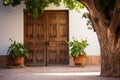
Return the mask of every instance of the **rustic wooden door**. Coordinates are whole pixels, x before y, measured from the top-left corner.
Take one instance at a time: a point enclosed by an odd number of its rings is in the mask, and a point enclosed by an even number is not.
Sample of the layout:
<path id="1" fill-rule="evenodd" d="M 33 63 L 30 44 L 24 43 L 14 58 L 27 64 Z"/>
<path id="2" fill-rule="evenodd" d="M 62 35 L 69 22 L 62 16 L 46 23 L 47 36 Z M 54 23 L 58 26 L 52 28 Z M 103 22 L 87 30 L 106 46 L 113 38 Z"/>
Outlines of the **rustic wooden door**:
<path id="1" fill-rule="evenodd" d="M 26 60 L 26 65 L 50 65 L 63 64 L 67 64 L 68 62 L 68 56 L 69 58 L 67 43 L 66 45 L 65 40 L 68 40 L 68 11 L 62 10 L 60 11 L 45 11 L 45 13 L 41 15 L 35 20 L 30 19 L 30 17 L 29 16 L 25 16 L 24 21 L 24 39 L 25 45 L 29 51 L 30 56 Z"/>
<path id="2" fill-rule="evenodd" d="M 39 17 L 39 18 L 35 20 L 32 20 L 29 16 L 25 16 L 24 19 L 24 41 L 25 45 L 29 51 L 29 58 L 26 59 L 26 65 L 45 65 L 46 63 L 46 43 L 45 45 L 46 39 L 46 26 L 44 14 L 40 16 Z"/>
<path id="3" fill-rule="evenodd" d="M 51 64 L 58 64 L 62 63 L 66 64 L 64 63 L 68 62 L 68 48 L 65 42 L 66 39 L 67 41 L 68 37 L 68 13 L 65 11 L 56 11 L 52 12 L 52 13 L 48 11 L 47 14 L 46 18 L 47 16 L 47 40 L 48 44 L 47 49 L 47 61 L 48 65 Z"/>

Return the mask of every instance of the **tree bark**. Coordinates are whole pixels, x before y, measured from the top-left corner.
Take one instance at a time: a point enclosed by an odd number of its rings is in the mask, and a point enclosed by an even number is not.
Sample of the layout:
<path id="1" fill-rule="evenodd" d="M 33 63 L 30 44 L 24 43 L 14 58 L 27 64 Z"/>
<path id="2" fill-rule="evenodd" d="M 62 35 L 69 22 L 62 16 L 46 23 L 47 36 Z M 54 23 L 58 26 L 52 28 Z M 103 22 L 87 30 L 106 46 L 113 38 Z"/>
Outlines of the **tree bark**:
<path id="1" fill-rule="evenodd" d="M 112 14 L 110 21 L 102 10 L 102 8 L 100 4 L 100 0 L 78 0 L 85 5 L 88 10 L 90 14 L 90 18 L 92 22 L 94 28 L 97 34 L 100 45 L 101 55 L 101 76 L 108 77 L 120 77 L 120 0 L 116 0 L 115 6 L 113 12 L 113 16 Z"/>

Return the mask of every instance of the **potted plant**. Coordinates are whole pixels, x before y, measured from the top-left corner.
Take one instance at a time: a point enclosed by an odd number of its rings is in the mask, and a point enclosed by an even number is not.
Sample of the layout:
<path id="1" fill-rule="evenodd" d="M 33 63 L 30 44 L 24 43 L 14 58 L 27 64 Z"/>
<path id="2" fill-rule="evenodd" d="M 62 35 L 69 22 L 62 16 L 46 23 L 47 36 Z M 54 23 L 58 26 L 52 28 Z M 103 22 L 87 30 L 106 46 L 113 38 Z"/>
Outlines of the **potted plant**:
<path id="1" fill-rule="evenodd" d="M 12 42 L 8 49 L 8 52 L 7 52 L 11 60 L 11 65 L 13 66 L 17 66 L 24 67 L 24 57 L 28 57 L 28 51 L 24 46 L 23 44 L 12 40 L 12 39 L 9 40 Z"/>
<path id="2" fill-rule="evenodd" d="M 75 64 L 81 64 L 82 65 L 84 63 L 86 55 L 85 49 L 88 45 L 87 40 L 83 39 L 80 39 L 80 41 L 78 40 L 74 37 L 73 36 L 72 41 L 68 42 L 69 41 L 66 41 L 70 48 L 70 52 L 72 57 L 73 57 Z"/>

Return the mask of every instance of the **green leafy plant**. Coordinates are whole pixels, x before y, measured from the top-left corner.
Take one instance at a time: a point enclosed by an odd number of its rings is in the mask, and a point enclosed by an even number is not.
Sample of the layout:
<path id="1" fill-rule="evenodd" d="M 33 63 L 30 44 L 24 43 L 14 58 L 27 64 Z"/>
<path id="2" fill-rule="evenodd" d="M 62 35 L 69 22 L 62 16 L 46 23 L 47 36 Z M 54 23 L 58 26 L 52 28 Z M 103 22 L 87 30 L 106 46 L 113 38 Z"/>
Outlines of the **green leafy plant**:
<path id="1" fill-rule="evenodd" d="M 13 7 L 14 7 L 20 4 L 21 2 L 21 0 L 3 0 L 3 5 L 7 6 L 11 4 Z"/>
<path id="2" fill-rule="evenodd" d="M 42 14 L 44 12 L 45 8 L 49 6 L 49 4 L 53 4 L 52 3 L 56 6 L 60 6 L 61 1 L 63 3 L 64 3 L 65 6 L 70 9 L 74 9 L 78 11 L 80 11 L 80 8 L 84 8 L 84 5 L 79 2 L 80 1 L 75 0 L 3 0 L 3 5 L 8 6 L 8 5 L 12 5 L 14 7 L 20 4 L 22 2 L 20 1 L 24 1 L 26 7 L 25 7 L 23 11 L 24 11 L 25 15 L 29 15 L 32 19 L 35 19 L 40 15 L 38 14 Z"/>
<path id="3" fill-rule="evenodd" d="M 24 46 L 22 43 L 17 43 L 19 42 L 14 41 L 11 39 L 9 40 L 12 42 L 8 49 L 8 52 L 7 52 L 9 56 L 14 57 L 12 58 L 19 57 L 23 57 L 21 56 L 28 57 L 28 51 Z"/>
<path id="4" fill-rule="evenodd" d="M 74 37 L 73 36 L 72 41 L 68 42 L 69 41 L 66 41 L 70 48 L 71 54 L 71 56 L 76 57 L 81 56 L 79 55 L 86 56 L 85 48 L 89 45 L 87 42 L 87 40 L 85 40 L 81 39 L 80 41 L 78 40 Z"/>

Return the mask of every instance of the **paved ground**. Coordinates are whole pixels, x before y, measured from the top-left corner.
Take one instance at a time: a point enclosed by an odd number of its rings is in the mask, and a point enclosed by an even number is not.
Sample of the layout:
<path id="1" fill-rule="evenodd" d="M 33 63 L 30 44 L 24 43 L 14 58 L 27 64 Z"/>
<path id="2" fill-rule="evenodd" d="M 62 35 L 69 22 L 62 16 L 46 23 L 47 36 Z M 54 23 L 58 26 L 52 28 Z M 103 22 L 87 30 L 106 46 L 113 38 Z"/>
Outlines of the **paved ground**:
<path id="1" fill-rule="evenodd" d="M 100 67 L 98 66 L 91 66 L 81 67 L 77 67 L 61 66 L 49 66 L 45 67 L 46 66 L 42 67 L 29 67 L 17 69 L 2 69 L 1 67 L 0 72 L 0 80 L 120 80 L 120 78 L 107 78 L 99 77 L 100 73 Z"/>

